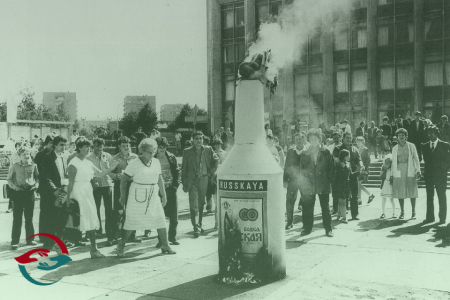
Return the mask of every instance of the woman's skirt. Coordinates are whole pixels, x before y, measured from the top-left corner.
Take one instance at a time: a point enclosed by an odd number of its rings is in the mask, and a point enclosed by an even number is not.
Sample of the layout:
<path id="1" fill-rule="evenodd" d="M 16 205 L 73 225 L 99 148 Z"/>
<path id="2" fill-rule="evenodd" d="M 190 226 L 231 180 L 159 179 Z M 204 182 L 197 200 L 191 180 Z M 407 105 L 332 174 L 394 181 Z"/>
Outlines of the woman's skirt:
<path id="1" fill-rule="evenodd" d="M 166 226 L 164 210 L 159 195 L 159 189 L 157 184 L 145 185 L 141 185 L 133 182 L 130 187 L 126 208 L 126 212 L 124 228 L 126 230 L 139 230 L 158 229 L 165 228 Z"/>
<path id="2" fill-rule="evenodd" d="M 70 198 L 78 201 L 80 212 L 80 224 L 78 229 L 83 232 L 87 231 L 96 230 L 100 229 L 100 224 L 98 219 L 96 206 L 95 201 L 93 195 L 93 190 L 90 181 L 85 182 L 79 181 L 75 181 L 73 187 L 72 193 Z"/>
<path id="3" fill-rule="evenodd" d="M 411 198 L 418 198 L 418 190 L 417 181 L 415 177 L 407 177 L 408 171 L 408 163 L 398 163 L 397 167 L 400 172 L 401 177 L 393 177 L 392 193 L 392 197 L 400 199 Z"/>

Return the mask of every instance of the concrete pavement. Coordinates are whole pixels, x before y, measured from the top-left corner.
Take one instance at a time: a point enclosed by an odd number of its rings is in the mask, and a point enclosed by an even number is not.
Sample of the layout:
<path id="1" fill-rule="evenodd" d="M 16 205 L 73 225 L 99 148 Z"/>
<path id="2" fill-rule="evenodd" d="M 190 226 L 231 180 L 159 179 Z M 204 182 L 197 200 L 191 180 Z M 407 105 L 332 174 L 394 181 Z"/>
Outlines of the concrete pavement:
<path id="1" fill-rule="evenodd" d="M 315 222 L 312 235 L 301 237 L 301 216 L 296 212 L 294 228 L 286 232 L 287 248 L 287 277 L 281 281 L 251 289 L 233 288 L 215 283 L 214 279 L 218 271 L 217 232 L 213 230 L 214 215 L 205 216 L 204 226 L 207 231 L 197 239 L 192 238 L 192 230 L 187 209 L 188 205 L 187 195 L 179 191 L 180 211 L 179 237 L 181 246 L 172 246 L 178 253 L 172 256 L 162 255 L 154 246 L 156 242 L 155 232 L 141 244 L 128 244 L 125 259 L 117 259 L 114 255 L 115 246 L 107 247 L 102 238 L 99 249 L 108 257 L 99 260 L 89 259 L 89 246 L 68 249 L 73 262 L 53 271 L 43 271 L 36 269 L 37 263 L 28 264 L 27 269 L 32 277 L 43 282 L 61 280 L 52 286 L 42 287 L 31 284 L 22 277 L 13 258 L 32 248 L 24 246 L 17 251 L 9 250 L 12 215 L 4 213 L 8 203 L 0 204 L 0 266 L 0 299 L 7 299 L 102 299 L 114 300 L 155 299 L 450 299 L 450 243 L 442 242 L 442 231 L 434 224 L 423 226 L 419 223 L 425 218 L 425 191 L 421 188 L 417 205 L 417 220 L 407 220 L 411 215 L 409 200 L 405 202 L 406 220 L 391 219 L 379 220 L 381 213 L 381 198 L 377 196 L 370 205 L 363 204 L 360 208 L 360 221 L 352 221 L 347 224 L 339 224 L 333 220 L 335 237 L 331 238 L 325 237 L 320 216 L 320 207 L 317 200 Z M 36 202 L 35 225 L 37 220 L 39 202 Z M 390 205 L 388 201 L 386 215 L 390 216 Z M 370 189 L 378 195 L 379 189 Z M 395 215 L 399 215 L 399 204 Z"/>

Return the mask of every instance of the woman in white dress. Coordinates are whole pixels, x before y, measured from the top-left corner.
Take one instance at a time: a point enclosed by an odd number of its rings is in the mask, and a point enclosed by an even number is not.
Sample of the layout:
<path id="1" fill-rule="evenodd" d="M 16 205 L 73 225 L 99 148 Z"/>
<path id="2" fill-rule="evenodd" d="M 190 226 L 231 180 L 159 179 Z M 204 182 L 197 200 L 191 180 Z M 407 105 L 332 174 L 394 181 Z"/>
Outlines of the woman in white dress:
<path id="1" fill-rule="evenodd" d="M 161 173 L 161 166 L 159 160 L 153 156 L 157 150 L 157 142 L 153 139 L 148 138 L 141 141 L 139 148 L 140 157 L 137 159 L 132 160 L 125 169 L 121 181 L 121 195 L 120 202 L 126 207 L 125 221 L 123 229 L 122 238 L 117 247 L 117 257 L 124 257 L 124 250 L 126 241 L 133 230 L 140 230 L 157 229 L 159 239 L 162 245 L 161 250 L 162 253 L 173 254 L 177 253 L 171 249 L 168 243 L 165 216 L 163 208 L 167 202 L 164 183 Z M 133 181 L 129 189 L 128 198 L 126 198 L 126 192 L 127 182 L 131 180 Z"/>
<path id="2" fill-rule="evenodd" d="M 93 165 L 91 161 L 85 159 L 88 154 L 92 143 L 84 137 L 77 139 L 76 147 L 77 155 L 70 162 L 68 168 L 68 173 L 69 183 L 67 193 L 67 205 L 70 205 L 72 199 L 78 201 L 80 212 L 80 224 L 78 229 L 82 232 L 86 232 L 91 244 L 91 249 L 90 253 L 92 258 L 100 258 L 105 256 L 99 252 L 96 243 L 96 230 L 98 230 L 100 226 L 98 219 L 91 181 L 95 174 L 96 177 L 101 177 L 106 175 L 113 171 L 118 164 L 114 162 L 109 170 L 101 171 Z"/>

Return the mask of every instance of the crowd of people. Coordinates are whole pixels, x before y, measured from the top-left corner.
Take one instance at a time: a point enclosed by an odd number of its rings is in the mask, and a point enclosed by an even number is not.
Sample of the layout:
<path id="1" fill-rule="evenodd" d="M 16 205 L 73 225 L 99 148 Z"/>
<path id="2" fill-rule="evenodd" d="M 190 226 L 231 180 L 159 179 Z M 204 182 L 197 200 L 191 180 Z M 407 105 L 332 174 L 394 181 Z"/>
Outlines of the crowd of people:
<path id="1" fill-rule="evenodd" d="M 39 232 L 53 234 L 64 240 L 67 245 L 83 245 L 89 240 L 91 257 L 96 258 L 105 257 L 97 248 L 97 239 L 105 232 L 108 246 L 117 244 L 117 257 L 124 257 L 126 242 L 140 242 L 135 230 L 144 230 L 147 237 L 154 228 L 158 235 L 158 246 L 164 254 L 175 254 L 170 245 L 177 245 L 178 206 L 177 191 L 181 183 L 183 192 L 188 193 L 190 218 L 195 238 L 203 232 L 203 212 L 212 213 L 217 205 L 216 170 L 225 159 L 233 143 L 233 132 L 221 128 L 210 138 L 196 130 L 192 135 L 189 147 L 184 149 L 181 169 L 175 155 L 168 151 L 169 142 L 156 131 L 148 138 L 140 129 L 132 136 L 138 145 L 136 153 L 131 152 L 131 138 L 121 135 L 117 141 L 117 154 L 112 155 L 104 151 L 105 141 L 99 137 L 92 140 L 74 134 L 69 142 L 62 136 L 47 136 L 40 151 L 35 154 L 27 143 L 17 145 L 8 176 L 9 195 L 14 205 L 11 249 L 18 249 L 21 233 L 22 219 L 24 215 L 26 236 L 33 236 L 33 212 L 36 195 L 40 197 Z M 372 154 L 383 161 L 380 173 L 381 220 L 386 218 L 386 202 L 389 198 L 392 208 L 392 217 L 396 217 L 394 197 L 400 205 L 399 219 L 405 219 L 405 199 L 409 197 L 411 205 L 410 219 L 416 219 L 417 180 L 424 176 L 427 196 L 427 209 L 424 223 L 434 222 L 434 194 L 436 190 L 439 203 L 439 224 L 446 224 L 446 198 L 447 172 L 450 167 L 450 127 L 446 116 L 442 117 L 442 124 L 436 126 L 420 119 L 419 111 L 411 122 L 398 118 L 392 127 L 385 117 L 379 129 L 373 123 L 368 127 L 361 123 L 354 136 L 346 120 L 328 130 L 321 128 L 293 132 L 293 138 L 289 135 L 275 136 L 267 125 L 265 129 L 267 146 L 274 158 L 284 170 L 284 185 L 286 189 L 286 231 L 294 227 L 293 216 L 298 193 L 301 197 L 297 208 L 301 211 L 303 227 L 302 235 L 310 235 L 313 225 L 316 194 L 319 198 L 325 235 L 333 237 L 331 217 L 335 214 L 337 222 L 348 223 L 347 210 L 353 220 L 359 220 L 359 207 L 362 203 L 362 193 L 368 194 L 367 202 L 371 203 L 376 196 L 365 187 Z M 61 252 L 57 244 L 45 237 L 40 237 L 44 248 Z M 100 208 L 102 201 L 105 211 L 105 228 L 102 228 Z M 420 163 L 423 157 L 425 165 L 424 173 L 421 172 Z M 37 245 L 36 241 L 30 238 L 26 244 Z M 165 217 L 169 218 L 169 226 L 167 231 Z M 216 212 L 215 229 L 219 225 Z M 182 139 L 176 136 L 175 143 Z"/>
<path id="2" fill-rule="evenodd" d="M 192 146 L 183 151 L 183 168 L 181 169 L 174 154 L 166 150 L 169 144 L 166 138 L 156 135 L 149 138 L 143 135 L 139 141 L 136 153 L 132 153 L 131 144 L 132 140 L 125 136 L 120 136 L 117 141 L 117 155 L 112 155 L 104 151 L 105 141 L 99 137 L 91 141 L 74 133 L 74 142 L 69 143 L 63 136 L 47 136 L 40 151 L 34 157 L 28 144 L 17 144 L 17 150 L 11 159 L 12 163 L 8 175 L 8 195 L 12 202 L 13 222 L 11 245 L 12 250 L 18 249 L 19 245 L 23 216 L 25 220 L 25 232 L 27 237 L 34 235 L 33 214 L 36 196 L 40 197 L 39 232 L 52 234 L 60 238 L 69 246 L 82 246 L 89 240 L 91 258 L 105 257 L 97 248 L 97 239 L 105 232 L 108 246 L 117 244 L 117 257 L 123 257 L 126 242 L 142 242 L 136 235 L 136 230 L 143 230 L 148 238 L 152 229 L 156 229 L 158 234 L 158 246 L 164 254 L 175 254 L 170 245 L 179 245 L 177 239 L 178 211 L 177 192 L 179 185 L 183 183 L 183 191 L 189 194 L 190 213 L 195 238 L 205 231 L 202 227 L 203 213 L 205 205 L 207 212 L 212 212 L 216 198 L 216 181 L 215 172 L 220 163 L 226 156 L 221 139 L 212 139 L 211 147 L 203 144 L 204 140 L 209 140 L 200 132 L 194 132 L 192 139 Z M 40 240 L 46 249 L 61 253 L 59 246 L 51 239 L 41 235 Z M 102 228 L 101 214 L 100 209 L 103 202 L 106 227 Z M 27 245 L 37 245 L 38 241 L 31 238 L 26 240 Z M 167 232 L 165 216 L 169 218 L 169 227 Z M 139 135 L 133 138 L 139 139 Z"/>
<path id="3" fill-rule="evenodd" d="M 348 223 L 346 210 L 350 209 L 351 220 L 359 220 L 359 212 L 358 205 L 362 204 L 361 192 L 368 194 L 368 204 L 376 197 L 363 185 L 367 181 L 372 154 L 383 163 L 380 172 L 381 185 L 380 190 L 382 212 L 379 219 L 386 219 L 385 203 L 389 198 L 392 208 L 392 217 L 396 219 L 394 198 L 398 200 L 400 207 L 399 219 L 405 219 L 405 199 L 409 198 L 411 203 L 410 219 L 416 219 L 416 200 L 418 196 L 418 180 L 424 177 L 427 197 L 427 209 L 424 224 L 435 222 L 434 209 L 434 195 L 436 190 L 439 206 L 439 225 L 445 225 L 447 208 L 446 200 L 447 174 L 450 164 L 450 127 L 447 116 L 442 116 L 440 124 L 434 125 L 428 120 L 423 119 L 420 112 L 415 112 L 415 120 L 404 120 L 399 116 L 391 126 L 387 117 L 383 117 L 383 123 L 378 129 L 373 121 L 368 128 L 363 121 L 353 134 L 348 122 L 344 120 L 327 130 L 321 128 L 304 131 L 293 129 L 293 142 L 292 146 L 290 135 L 284 134 L 281 137 L 285 145 L 286 158 L 284 166 L 284 182 L 287 189 L 286 202 L 287 221 L 286 230 L 293 228 L 293 214 L 298 192 L 300 192 L 299 208 L 302 212 L 303 229 L 302 236 L 311 233 L 315 195 L 319 196 L 322 212 L 323 225 L 327 236 L 333 236 L 331 225 L 331 217 L 334 213 L 339 222 Z M 329 197 L 330 193 L 333 199 L 331 209 L 329 207 Z M 424 171 L 422 174 L 420 164 L 424 160 Z M 272 142 L 267 142 L 268 147 L 272 149 Z M 268 140 L 273 139 L 269 132 Z"/>

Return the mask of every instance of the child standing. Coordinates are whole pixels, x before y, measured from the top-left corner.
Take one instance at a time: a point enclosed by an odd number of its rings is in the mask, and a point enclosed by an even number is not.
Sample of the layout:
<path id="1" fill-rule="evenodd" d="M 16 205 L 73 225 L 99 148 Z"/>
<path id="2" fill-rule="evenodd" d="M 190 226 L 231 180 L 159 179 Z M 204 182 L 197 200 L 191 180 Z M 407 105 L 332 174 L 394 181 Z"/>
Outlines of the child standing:
<path id="1" fill-rule="evenodd" d="M 20 159 L 11 167 L 7 178 L 9 187 L 13 190 L 11 198 L 14 203 L 11 247 L 14 250 L 18 249 L 21 234 L 22 220 L 22 216 L 25 215 L 25 229 L 27 238 L 34 235 L 33 216 L 35 200 L 34 190 L 39 186 L 37 166 L 31 159 L 31 149 L 27 147 L 19 147 L 17 154 Z M 37 245 L 33 238 L 27 240 L 27 245 Z"/>
<path id="2" fill-rule="evenodd" d="M 386 218 L 385 213 L 385 209 L 386 199 L 389 198 L 391 203 L 392 209 L 392 218 L 395 218 L 395 203 L 392 197 L 392 183 L 391 178 L 392 174 L 391 167 L 391 155 L 387 155 L 381 170 L 380 178 L 382 181 L 381 185 L 382 209 L 382 214 L 379 219 L 384 219 Z"/>
<path id="3" fill-rule="evenodd" d="M 333 180 L 332 189 L 333 198 L 338 199 L 338 204 L 337 221 L 344 223 L 348 223 L 346 216 L 346 202 L 349 197 L 350 193 L 350 184 L 349 177 L 351 172 L 349 163 L 350 157 L 350 151 L 344 149 L 339 152 L 338 161 L 335 167 L 335 175 Z"/>
<path id="4" fill-rule="evenodd" d="M 384 139 L 383 135 L 383 131 L 380 129 L 378 129 L 376 139 L 376 149 L 378 154 L 379 152 L 380 158 L 379 162 L 383 161 L 384 156 L 383 145 L 383 139 Z"/>

